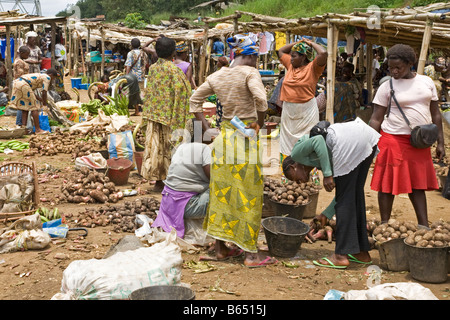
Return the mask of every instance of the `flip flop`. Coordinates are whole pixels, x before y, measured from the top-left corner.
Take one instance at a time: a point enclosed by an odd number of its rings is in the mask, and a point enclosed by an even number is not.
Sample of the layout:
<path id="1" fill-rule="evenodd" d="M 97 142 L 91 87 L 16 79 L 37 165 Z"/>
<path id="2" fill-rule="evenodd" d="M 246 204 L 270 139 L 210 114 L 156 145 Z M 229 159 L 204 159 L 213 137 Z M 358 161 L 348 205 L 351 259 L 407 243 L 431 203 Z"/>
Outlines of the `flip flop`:
<path id="1" fill-rule="evenodd" d="M 241 256 L 244 252 L 244 250 L 236 248 L 232 248 L 228 253 L 226 257 L 221 259 L 216 258 L 218 257 L 212 256 L 201 256 L 199 257 L 199 261 L 224 261 L 229 259 L 232 258 Z"/>
<path id="2" fill-rule="evenodd" d="M 314 264 L 318 266 L 330 268 L 339 269 L 345 269 L 348 267 L 346 266 L 342 266 L 336 265 L 329 259 L 325 257 L 321 259 L 324 260 L 328 262 L 330 264 L 322 264 L 320 263 L 316 260 L 313 261 Z"/>
<path id="3" fill-rule="evenodd" d="M 275 259 L 275 261 L 274 262 L 270 262 L 272 259 L 272 257 L 268 256 L 266 258 L 259 263 L 255 265 L 250 265 L 245 267 L 252 268 L 254 268 L 265 267 L 269 265 L 274 264 L 278 262 L 279 261 Z"/>
<path id="4" fill-rule="evenodd" d="M 362 264 L 372 264 L 372 261 L 367 262 L 361 261 L 352 255 L 351 254 L 347 254 L 349 261 Z"/>

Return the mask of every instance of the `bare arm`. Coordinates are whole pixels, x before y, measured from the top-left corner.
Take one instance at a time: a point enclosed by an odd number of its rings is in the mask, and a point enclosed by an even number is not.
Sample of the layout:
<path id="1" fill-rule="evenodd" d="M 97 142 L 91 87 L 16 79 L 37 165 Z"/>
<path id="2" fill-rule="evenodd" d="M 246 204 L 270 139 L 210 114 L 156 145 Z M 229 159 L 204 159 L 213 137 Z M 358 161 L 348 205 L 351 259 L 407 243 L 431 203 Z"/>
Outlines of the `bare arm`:
<path id="1" fill-rule="evenodd" d="M 317 55 L 315 59 L 317 60 L 317 65 L 321 66 L 325 66 L 327 63 L 327 55 L 328 57 L 327 51 L 324 47 L 319 44 L 316 43 L 304 38 L 302 38 L 304 42 L 310 46 L 316 51 Z"/>
<path id="2" fill-rule="evenodd" d="M 384 119 L 384 115 L 386 114 L 387 110 L 387 108 L 376 104 L 374 105 L 374 109 L 371 117 L 369 121 L 369 126 L 376 130 L 378 132 L 380 132 L 381 128 L 381 125 Z"/>
<path id="3" fill-rule="evenodd" d="M 444 138 L 443 130 L 441 113 L 440 113 L 438 105 L 438 101 L 431 101 L 430 105 L 430 109 L 432 120 L 433 123 L 437 126 L 439 131 L 436 150 L 436 157 L 438 157 L 440 162 L 442 160 L 445 155 Z"/>

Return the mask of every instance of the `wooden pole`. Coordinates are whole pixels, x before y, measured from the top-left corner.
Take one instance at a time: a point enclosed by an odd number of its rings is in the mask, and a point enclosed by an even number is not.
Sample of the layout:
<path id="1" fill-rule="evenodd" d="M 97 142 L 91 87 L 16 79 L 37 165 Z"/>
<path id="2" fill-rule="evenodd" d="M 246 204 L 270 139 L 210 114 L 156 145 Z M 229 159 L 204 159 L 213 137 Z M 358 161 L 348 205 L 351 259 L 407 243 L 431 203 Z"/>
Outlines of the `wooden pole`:
<path id="1" fill-rule="evenodd" d="M 101 69 L 100 76 L 102 76 L 104 75 L 105 61 L 105 46 L 104 31 L 102 27 L 101 30 L 101 40 L 102 52 Z"/>
<path id="2" fill-rule="evenodd" d="M 366 68 L 367 72 L 366 71 L 367 78 L 367 82 L 368 98 L 369 104 L 372 100 L 373 94 L 373 78 L 372 76 L 373 68 L 372 68 L 374 56 L 373 55 L 373 48 L 372 43 L 369 42 L 366 44 L 367 48 L 367 64 Z"/>
<path id="3" fill-rule="evenodd" d="M 72 67 L 73 57 L 72 59 L 73 53 L 72 43 L 73 44 L 72 38 L 73 34 L 71 33 L 69 28 L 67 26 L 66 31 L 67 29 L 68 39 L 68 44 L 67 63 L 69 75 L 72 76 Z"/>
<path id="4" fill-rule="evenodd" d="M 427 59 L 429 46 L 430 46 L 431 36 L 431 32 L 433 24 L 433 21 L 429 20 L 428 20 L 424 31 L 423 40 L 419 58 L 417 72 L 419 74 L 423 74 L 425 65 Z"/>
<path id="5" fill-rule="evenodd" d="M 11 48 L 10 41 L 11 27 L 10 25 L 6 25 L 6 46 L 5 61 L 7 72 L 7 77 L 8 95 L 9 99 L 11 96 L 12 88 L 13 70 L 12 65 Z"/>
<path id="6" fill-rule="evenodd" d="M 326 120 L 333 124 L 334 122 L 334 102 L 335 80 L 336 57 L 337 55 L 337 39 L 335 40 L 335 36 L 337 38 L 337 28 L 331 23 L 329 21 L 327 29 L 327 51 L 328 55 L 327 60 L 327 93 L 326 116 Z"/>
<path id="7" fill-rule="evenodd" d="M 56 25 L 53 21 L 51 24 L 51 49 L 50 47 L 51 53 L 51 67 L 54 68 L 56 67 L 56 61 L 55 50 L 56 32 Z"/>
<path id="8" fill-rule="evenodd" d="M 206 66 L 206 54 L 207 50 L 208 34 L 209 27 L 207 23 L 204 28 L 204 33 L 202 45 L 199 58 L 199 81 L 198 86 L 199 86 L 204 82 L 205 78 L 204 78 Z"/>

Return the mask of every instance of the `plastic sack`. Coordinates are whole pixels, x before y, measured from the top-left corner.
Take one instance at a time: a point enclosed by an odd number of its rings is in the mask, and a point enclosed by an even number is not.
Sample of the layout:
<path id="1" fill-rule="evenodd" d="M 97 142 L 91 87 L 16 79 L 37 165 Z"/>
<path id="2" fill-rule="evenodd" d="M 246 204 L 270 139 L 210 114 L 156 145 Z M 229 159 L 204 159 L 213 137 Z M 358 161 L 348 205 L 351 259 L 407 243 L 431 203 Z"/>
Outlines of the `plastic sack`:
<path id="1" fill-rule="evenodd" d="M 48 115 L 44 115 L 44 114 L 42 111 L 39 115 L 39 123 L 40 129 L 46 131 L 51 132 L 51 128 L 49 123 L 49 119 Z M 35 128 L 33 125 L 33 130 L 31 131 L 35 132 Z"/>
<path id="2" fill-rule="evenodd" d="M 127 159 L 135 163 L 134 160 L 135 146 L 133 137 L 132 133 L 129 129 L 128 131 L 122 132 L 113 133 L 109 134 L 107 146 L 110 158 L 122 158 Z"/>
<path id="3" fill-rule="evenodd" d="M 13 252 L 17 251 L 43 249 L 51 242 L 50 236 L 42 230 L 42 225 L 39 214 L 32 214 L 34 215 L 27 216 L 16 221 L 0 235 L 0 253 Z"/>
<path id="4" fill-rule="evenodd" d="M 105 259 L 78 260 L 71 262 L 64 271 L 61 286 L 61 292 L 54 295 L 51 300 L 110 300 L 129 299 L 129 295 L 134 291 L 141 288 L 156 285 L 175 285 L 180 284 L 183 259 L 181 255 L 181 249 L 176 243 L 176 234 L 170 233 L 165 240 L 150 247 L 145 247 L 116 253 Z"/>
<path id="5" fill-rule="evenodd" d="M 399 283 L 389 283 L 377 285 L 367 290 L 351 290 L 343 294 L 343 300 L 439 300 L 431 291 L 431 290 L 417 283 L 407 282 L 401 282 Z"/>
<path id="6" fill-rule="evenodd" d="M 90 169 L 106 169 L 107 167 L 107 162 L 105 158 L 103 157 L 101 153 L 93 153 L 86 156 L 78 157 L 75 160 L 75 168 L 79 170 L 80 169 L 84 167 L 86 167 Z"/>
<path id="7" fill-rule="evenodd" d="M 42 226 L 43 231 L 47 233 L 52 238 L 66 238 L 69 228 L 64 222 L 62 217 L 61 219 L 51 220 L 53 221 L 44 222 Z"/>

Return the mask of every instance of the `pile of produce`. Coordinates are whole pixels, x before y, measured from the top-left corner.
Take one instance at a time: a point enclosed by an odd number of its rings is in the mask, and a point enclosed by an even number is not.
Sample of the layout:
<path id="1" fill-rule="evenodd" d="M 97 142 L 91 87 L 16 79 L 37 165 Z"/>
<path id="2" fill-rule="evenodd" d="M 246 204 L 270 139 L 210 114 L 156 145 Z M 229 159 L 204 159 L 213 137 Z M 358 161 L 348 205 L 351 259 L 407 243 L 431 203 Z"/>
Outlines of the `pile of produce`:
<path id="1" fill-rule="evenodd" d="M 123 194 L 121 191 L 117 191 L 114 182 L 111 182 L 109 178 L 103 173 L 92 170 L 86 167 L 81 167 L 79 176 L 73 177 L 70 181 L 65 180 L 61 188 L 62 193 L 60 197 L 61 202 L 65 200 L 70 203 L 115 203 L 123 198 Z"/>
<path id="2" fill-rule="evenodd" d="M 405 243 L 414 246 L 426 248 L 442 247 L 446 247 L 450 245 L 450 222 L 445 222 L 441 220 L 432 224 L 431 225 L 431 230 L 421 228 L 412 233 L 407 237 L 405 239 Z"/>
<path id="3" fill-rule="evenodd" d="M 411 222 L 405 221 L 399 221 L 395 219 L 391 219 L 386 223 L 382 223 L 374 228 L 372 234 L 375 240 L 380 243 L 399 238 L 405 239 L 412 234 L 417 231 L 417 225 Z"/>
<path id="4" fill-rule="evenodd" d="M 98 208 L 86 208 L 84 212 L 79 213 L 75 222 L 77 227 L 84 227 L 93 228 L 97 226 L 101 226 L 114 225 L 114 232 L 134 232 L 139 227 L 136 223 L 136 214 L 143 214 L 154 220 L 156 219 L 156 210 L 158 210 L 160 205 L 159 201 L 152 197 L 137 199 L 133 201 L 126 201 L 122 204 L 116 205 L 107 204 Z"/>
<path id="5" fill-rule="evenodd" d="M 308 242 L 312 243 L 318 240 L 327 240 L 329 244 L 333 241 L 336 229 L 336 221 L 334 216 L 333 219 L 329 219 L 328 223 L 324 226 L 315 218 L 311 221 L 310 226 L 310 230 L 307 235 L 306 238 Z"/>
<path id="6" fill-rule="evenodd" d="M 0 142 L 0 153 L 3 153 L 5 149 L 9 149 L 17 151 L 22 151 L 29 148 L 29 143 L 16 140 L 10 140 L 8 141 Z"/>
<path id="7" fill-rule="evenodd" d="M 83 134 L 80 130 L 68 131 L 64 131 L 59 128 L 56 128 L 53 133 L 45 135 L 34 135 L 30 137 L 29 144 L 29 149 L 24 152 L 25 156 L 43 155 L 50 156 L 61 153 L 66 154 L 72 154 L 73 158 L 84 156 L 96 151 L 100 150 L 103 145 L 106 145 L 107 137 L 108 133 L 104 126 L 99 125 L 89 128 L 87 132 Z"/>
<path id="8" fill-rule="evenodd" d="M 298 183 L 293 181 L 289 181 L 286 183 L 282 183 L 280 179 L 280 181 L 276 181 L 272 179 L 265 179 L 264 184 L 264 191 L 268 192 L 268 196 L 272 201 L 290 205 L 305 205 L 310 201 L 309 196 L 318 192 L 323 187 L 316 185 L 311 181 L 306 183 Z"/>
<path id="9" fill-rule="evenodd" d="M 105 115 L 110 116 L 114 114 L 130 116 L 128 107 L 129 103 L 129 98 L 125 94 L 120 94 L 115 98 L 109 96 L 105 96 L 109 103 L 104 103 L 98 99 L 94 99 L 86 103 L 81 103 L 81 110 L 83 113 L 87 111 L 90 114 L 94 116 L 98 115 L 98 110 L 102 110 L 105 114 Z"/>

